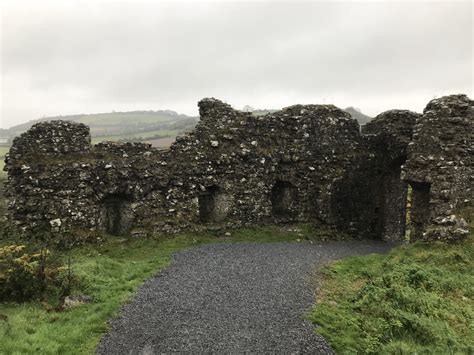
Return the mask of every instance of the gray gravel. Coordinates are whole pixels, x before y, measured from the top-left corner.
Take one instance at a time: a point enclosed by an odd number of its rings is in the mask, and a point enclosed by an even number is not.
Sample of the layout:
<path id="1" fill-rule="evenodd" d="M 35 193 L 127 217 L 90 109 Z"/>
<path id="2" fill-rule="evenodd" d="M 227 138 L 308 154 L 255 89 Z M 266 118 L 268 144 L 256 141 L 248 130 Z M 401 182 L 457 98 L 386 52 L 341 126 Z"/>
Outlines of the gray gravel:
<path id="1" fill-rule="evenodd" d="M 204 353 L 214 352 L 223 353 L 332 353 L 325 339 L 315 333 L 312 324 L 304 320 L 304 315 L 314 302 L 314 291 L 309 283 L 311 271 L 329 261 L 351 255 L 385 252 L 394 246 L 386 243 L 370 241 L 352 241 L 348 242 L 256 244 L 252 243 L 234 244 L 211 244 L 176 253 L 170 267 L 145 282 L 131 303 L 124 305 L 119 316 L 111 322 L 111 331 L 102 338 L 98 348 L 98 354 L 141 354 L 181 352 Z"/>

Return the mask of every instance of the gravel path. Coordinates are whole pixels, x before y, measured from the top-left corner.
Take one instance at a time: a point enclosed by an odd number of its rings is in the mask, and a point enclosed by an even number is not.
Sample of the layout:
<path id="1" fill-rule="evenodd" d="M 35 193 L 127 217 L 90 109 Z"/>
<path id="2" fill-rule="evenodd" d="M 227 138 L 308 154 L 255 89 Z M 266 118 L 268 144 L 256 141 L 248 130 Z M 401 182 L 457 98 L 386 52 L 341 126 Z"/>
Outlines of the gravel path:
<path id="1" fill-rule="evenodd" d="M 350 255 L 386 252 L 392 245 L 386 243 L 369 241 L 345 242 L 255 244 L 251 243 L 235 244 L 211 244 L 176 253 L 170 267 L 145 282 L 132 302 L 123 307 L 119 317 L 113 320 L 111 331 L 102 338 L 98 348 L 98 354 L 144 354 L 177 352 L 208 353 L 212 352 L 225 353 L 247 352 L 256 353 L 332 353 L 323 337 L 316 335 L 311 324 L 302 318 L 314 301 L 314 292 L 308 283 L 310 272 L 331 260 Z"/>

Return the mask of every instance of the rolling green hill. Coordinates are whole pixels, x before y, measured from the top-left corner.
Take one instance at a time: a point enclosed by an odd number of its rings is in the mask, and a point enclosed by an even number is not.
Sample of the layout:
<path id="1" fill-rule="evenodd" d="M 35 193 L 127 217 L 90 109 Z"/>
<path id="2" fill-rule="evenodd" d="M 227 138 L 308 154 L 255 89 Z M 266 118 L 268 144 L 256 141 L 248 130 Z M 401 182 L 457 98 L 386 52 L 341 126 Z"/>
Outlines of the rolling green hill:
<path id="1" fill-rule="evenodd" d="M 163 110 L 159 111 L 143 111 L 119 112 L 92 114 L 85 114 L 65 116 L 47 117 L 21 124 L 2 131 L 2 135 L 8 137 L 10 142 L 16 136 L 28 130 L 33 124 L 44 121 L 55 120 L 69 120 L 86 124 L 90 127 L 93 144 L 94 143 L 107 140 L 118 141 L 132 140 L 137 141 L 157 140 L 162 138 L 173 137 L 193 129 L 198 119 L 194 117 L 179 114 L 173 111 Z"/>
<path id="2" fill-rule="evenodd" d="M 8 138 L 9 143 L 0 145 L 8 146 L 13 138 L 28 130 L 33 124 L 44 121 L 55 120 L 69 120 L 86 124 L 91 128 L 92 143 L 97 143 L 103 141 L 136 141 L 151 142 L 154 146 L 161 147 L 168 147 L 175 137 L 193 129 L 199 118 L 176 113 L 176 112 L 168 110 L 160 110 L 158 111 L 138 111 L 72 115 L 66 116 L 46 117 L 8 128 L 0 130 L 0 137 Z M 363 114 L 359 111 L 351 107 L 344 109 L 362 124 L 367 123 L 371 118 Z M 262 115 L 276 111 L 271 109 L 259 110 L 252 109 L 252 113 L 257 116 Z"/>

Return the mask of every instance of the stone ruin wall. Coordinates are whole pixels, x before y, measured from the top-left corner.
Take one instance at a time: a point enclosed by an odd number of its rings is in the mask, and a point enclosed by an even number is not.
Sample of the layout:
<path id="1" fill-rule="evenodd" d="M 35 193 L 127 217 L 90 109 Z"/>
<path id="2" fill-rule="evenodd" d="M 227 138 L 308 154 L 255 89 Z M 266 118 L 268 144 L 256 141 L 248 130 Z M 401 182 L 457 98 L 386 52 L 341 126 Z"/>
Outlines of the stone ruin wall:
<path id="1" fill-rule="evenodd" d="M 332 195 L 337 225 L 351 231 L 356 235 L 381 238 L 391 240 L 399 240 L 405 235 L 407 184 L 400 179 L 401 167 L 405 162 L 407 153 L 406 148 L 411 139 L 415 122 L 421 116 L 416 113 L 404 110 L 392 110 L 380 114 L 362 128 L 362 137 L 363 143 L 357 156 L 339 180 L 335 182 Z"/>
<path id="2" fill-rule="evenodd" d="M 456 215 L 459 211 L 465 207 L 473 205 L 474 195 L 474 102 L 465 95 L 453 95 L 433 100 L 424 109 L 422 120 L 418 121 L 414 128 L 413 140 L 408 145 L 408 159 L 403 172 L 403 179 L 409 183 L 413 190 L 412 215 L 414 239 L 435 240 L 459 239 L 468 234 L 468 227 L 465 221 Z"/>
<path id="3" fill-rule="evenodd" d="M 472 102 L 466 96 L 452 96 L 430 102 L 423 115 L 401 110 L 389 111 L 378 116 L 360 132 L 358 123 L 347 113 L 331 105 L 296 105 L 260 117 L 239 111 L 216 99 L 205 99 L 199 102 L 200 120 L 195 130 L 180 138 L 167 150 L 159 150 L 142 143 L 100 143 L 91 147 L 89 128 L 83 124 L 61 121 L 37 124 L 14 141 L 6 161 L 8 176 L 7 191 L 10 202 L 8 216 L 15 228 L 27 232 L 37 229 L 49 229 L 59 232 L 74 228 L 103 231 L 113 234 L 151 234 L 163 232 L 176 232 L 187 229 L 226 228 L 274 223 L 309 223 L 330 228 L 358 237 L 400 239 L 404 236 L 407 181 L 412 186 L 416 198 L 418 184 L 431 179 L 429 219 L 414 207 L 412 218 L 415 224 L 422 218 L 424 222 L 414 235 L 418 239 L 431 236 L 423 234 L 450 205 L 448 219 L 461 206 L 472 200 L 472 131 L 473 117 Z M 453 145 L 457 148 L 433 153 L 445 165 L 419 165 L 416 159 L 440 148 L 429 140 L 433 135 L 448 148 Z M 449 201 L 439 199 L 438 191 L 445 191 L 436 181 L 442 177 L 451 183 Z M 453 108 L 448 112 L 443 108 L 448 100 Z M 463 228 L 462 221 L 455 220 L 456 229 Z M 399 178 L 405 162 L 404 181 Z M 457 169 L 450 163 L 454 158 Z"/>

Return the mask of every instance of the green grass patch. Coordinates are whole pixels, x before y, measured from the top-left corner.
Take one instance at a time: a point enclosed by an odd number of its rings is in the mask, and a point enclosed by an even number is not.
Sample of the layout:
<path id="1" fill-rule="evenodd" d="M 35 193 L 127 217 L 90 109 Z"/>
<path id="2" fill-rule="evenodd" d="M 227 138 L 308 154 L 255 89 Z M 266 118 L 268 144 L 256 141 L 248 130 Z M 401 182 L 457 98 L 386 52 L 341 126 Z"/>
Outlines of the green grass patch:
<path id="1" fill-rule="evenodd" d="M 5 173 L 7 172 L 3 171 L 4 165 L 5 164 L 4 162 L 5 156 L 8 152 L 10 148 L 8 147 L 0 147 L 0 178 L 5 178 L 7 174 Z"/>
<path id="2" fill-rule="evenodd" d="M 51 353 L 78 354 L 93 353 L 100 338 L 108 329 L 107 320 L 116 315 L 121 305 L 130 299 L 144 280 L 169 265 L 174 252 L 197 245 L 214 242 L 276 242 L 301 240 L 302 236 L 300 232 L 288 231 L 273 227 L 256 228 L 233 230 L 230 237 L 217 238 L 224 235 L 223 231 L 213 233 L 189 234 L 171 238 L 125 239 L 111 238 L 101 246 L 87 245 L 72 251 L 73 269 L 85 285 L 83 293 L 93 297 L 94 302 L 69 310 L 60 312 L 49 309 L 39 302 L 31 302 L 22 304 L 8 303 L 0 304 L 0 354 Z"/>
<path id="3" fill-rule="evenodd" d="M 309 319 L 317 325 L 316 331 L 328 339 L 333 348 L 340 353 L 435 353 L 446 354 L 474 352 L 474 238 L 472 234 L 466 241 L 457 244 L 435 243 L 426 244 L 420 243 L 405 245 L 395 249 L 388 255 L 374 255 L 351 257 L 331 263 L 316 276 L 319 286 L 317 302 L 308 315 Z"/>
<path id="4" fill-rule="evenodd" d="M 10 147 L 2 146 L 0 146 L 0 157 L 4 157 L 6 154 L 7 153 L 9 152 Z"/>

